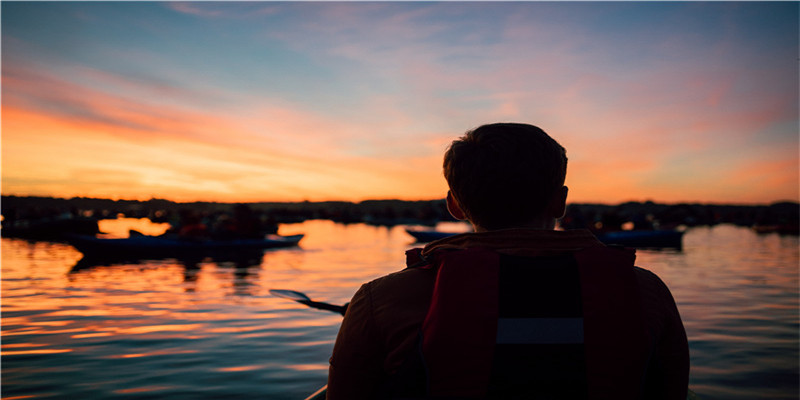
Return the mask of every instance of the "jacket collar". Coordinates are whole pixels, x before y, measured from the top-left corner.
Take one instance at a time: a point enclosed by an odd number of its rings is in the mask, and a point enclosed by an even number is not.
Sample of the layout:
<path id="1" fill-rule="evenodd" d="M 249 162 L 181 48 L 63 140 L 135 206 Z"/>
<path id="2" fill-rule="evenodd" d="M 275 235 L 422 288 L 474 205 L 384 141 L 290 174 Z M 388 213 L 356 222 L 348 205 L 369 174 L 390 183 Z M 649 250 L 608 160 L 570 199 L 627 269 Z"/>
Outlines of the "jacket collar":
<path id="1" fill-rule="evenodd" d="M 493 250 L 503 254 L 532 257 L 543 256 L 555 256 L 574 252 L 590 247 L 605 246 L 589 230 L 579 229 L 562 231 L 515 228 L 492 231 L 460 234 L 435 241 L 428 244 L 421 250 L 421 255 L 424 259 L 438 251 L 447 250 L 456 250 L 470 248 L 484 248 Z"/>

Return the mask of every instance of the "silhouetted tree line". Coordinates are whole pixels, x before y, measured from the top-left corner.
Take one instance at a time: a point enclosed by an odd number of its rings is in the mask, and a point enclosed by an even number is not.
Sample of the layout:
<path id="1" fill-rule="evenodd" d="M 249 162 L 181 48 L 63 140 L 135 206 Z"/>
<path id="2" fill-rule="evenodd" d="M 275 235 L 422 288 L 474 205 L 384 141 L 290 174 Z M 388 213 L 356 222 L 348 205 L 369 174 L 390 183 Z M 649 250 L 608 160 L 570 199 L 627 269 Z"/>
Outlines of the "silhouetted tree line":
<path id="1" fill-rule="evenodd" d="M 100 219 L 116 218 L 120 216 L 135 218 L 148 218 L 157 222 L 168 222 L 184 211 L 189 211 L 199 214 L 231 213 L 239 203 L 199 202 L 179 203 L 161 199 L 153 199 L 145 201 L 131 200 L 117 200 L 75 197 L 70 199 L 46 197 L 22 196 L 2 196 L 0 207 L 5 222 L 23 219 L 34 219 L 66 217 L 86 217 Z M 265 202 L 245 203 L 255 212 L 267 216 L 276 223 L 286 223 L 299 222 L 310 219 L 327 219 L 344 223 L 364 222 L 379 225 L 412 224 L 434 224 L 440 221 L 452 220 L 447 211 L 444 199 L 425 201 L 380 200 L 368 200 L 357 203 L 338 201 L 312 202 Z"/>
<path id="2" fill-rule="evenodd" d="M 748 227 L 761 226 L 780 226 L 788 232 L 795 231 L 800 223 L 800 204 L 793 202 L 779 202 L 767 205 L 733 205 L 681 203 L 677 204 L 660 204 L 649 201 L 645 202 L 628 202 L 617 205 L 589 204 L 569 204 L 565 218 L 561 222 L 566 228 L 587 228 L 599 231 L 613 231 L 623 229 L 673 229 L 679 226 L 709 226 L 725 223 Z"/>
<path id="3" fill-rule="evenodd" d="M 680 225 L 688 226 L 709 225 L 728 223 L 744 226 L 784 225 L 797 227 L 800 217 L 800 205 L 796 202 L 781 202 L 765 205 L 678 204 L 662 204 L 649 202 L 628 202 L 616 205 L 598 204 L 570 204 L 566 217 L 561 222 L 567 228 L 589 228 L 597 230 L 613 230 L 623 228 L 626 223 L 629 229 L 656 229 L 673 228 Z M 232 212 L 237 203 L 199 202 L 179 203 L 161 199 L 153 199 L 145 201 L 100 199 L 77 197 L 68 199 L 45 197 L 19 196 L 2 196 L 1 207 L 5 225 L 18 220 L 34 220 L 46 218 L 114 218 L 121 216 L 136 218 L 148 218 L 157 222 L 168 222 L 185 210 L 201 214 L 208 214 Z M 275 223 L 299 222 L 310 219 L 326 219 L 344 223 L 368 223 L 378 225 L 416 224 L 433 225 L 441 221 L 452 221 L 443 199 L 414 201 L 392 200 L 369 200 L 356 203 L 337 201 L 313 202 L 266 202 L 246 203 L 252 210 Z"/>

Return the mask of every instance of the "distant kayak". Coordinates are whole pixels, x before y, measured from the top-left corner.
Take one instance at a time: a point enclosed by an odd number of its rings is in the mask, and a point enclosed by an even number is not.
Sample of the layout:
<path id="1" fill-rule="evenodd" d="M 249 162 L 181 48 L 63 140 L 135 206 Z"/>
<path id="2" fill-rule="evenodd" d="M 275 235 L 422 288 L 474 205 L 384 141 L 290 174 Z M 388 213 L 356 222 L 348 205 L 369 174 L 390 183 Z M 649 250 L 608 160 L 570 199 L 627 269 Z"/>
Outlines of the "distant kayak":
<path id="1" fill-rule="evenodd" d="M 682 248 L 682 243 L 683 231 L 669 230 L 632 230 L 628 231 L 619 231 L 596 234 L 597 239 L 606 244 L 637 248 Z"/>
<path id="2" fill-rule="evenodd" d="M 619 231 L 596 234 L 597 239 L 606 244 L 638 248 L 682 248 L 682 239 L 684 232 L 673 230 L 632 230 L 630 231 Z M 432 230 L 422 230 L 406 229 L 406 232 L 417 240 L 417 242 L 424 243 L 433 241 L 456 235 L 457 233 Z"/>
<path id="3" fill-rule="evenodd" d="M 86 256 L 122 256 L 127 255 L 146 256 L 170 256 L 218 254 L 228 252 L 239 252 L 296 246 L 305 235 L 300 234 L 290 236 L 268 235 L 260 239 L 201 240 L 172 238 L 156 236 L 138 235 L 127 238 L 103 238 L 87 235 L 69 235 L 68 242 Z"/>
<path id="4" fill-rule="evenodd" d="M 800 235 L 800 227 L 796 222 L 791 224 L 765 225 L 753 225 L 752 228 L 756 233 L 762 234 L 777 233 L 783 235 Z"/>

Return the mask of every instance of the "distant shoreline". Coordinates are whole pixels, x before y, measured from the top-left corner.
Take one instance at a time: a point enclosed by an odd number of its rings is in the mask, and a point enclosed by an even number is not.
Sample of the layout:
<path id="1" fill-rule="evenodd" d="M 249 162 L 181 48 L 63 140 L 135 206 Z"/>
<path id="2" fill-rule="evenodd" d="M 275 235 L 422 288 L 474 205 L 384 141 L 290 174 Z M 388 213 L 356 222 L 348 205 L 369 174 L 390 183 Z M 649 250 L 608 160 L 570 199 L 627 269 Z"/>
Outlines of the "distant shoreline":
<path id="1" fill-rule="evenodd" d="M 344 223 L 367 223 L 375 225 L 388 225 L 413 224 L 432 225 L 444 221 L 454 221 L 447 211 L 444 199 L 411 201 L 407 200 L 369 200 L 358 202 L 339 201 L 301 202 L 247 202 L 243 203 L 197 202 L 182 203 L 161 199 L 153 199 L 145 201 L 75 197 L 70 199 L 38 196 L 3 196 L 0 204 L 5 221 L 57 216 L 63 214 L 97 218 L 115 218 L 119 216 L 142 218 L 165 222 L 181 211 L 188 210 L 199 213 L 230 212 L 236 204 L 246 204 L 255 211 L 265 214 L 278 223 L 300 222 L 311 219 L 326 219 Z M 689 203 L 665 204 L 648 201 L 614 204 L 570 203 L 568 212 L 580 212 L 581 216 L 598 221 L 611 215 L 623 221 L 632 221 L 646 217 L 658 221 L 664 226 L 684 225 L 688 226 L 730 223 L 745 226 L 785 224 L 797 224 L 800 217 L 800 203 L 791 201 L 784 201 L 760 205 L 714 204 Z"/>
<path id="2" fill-rule="evenodd" d="M 412 200 L 390 199 L 371 199 L 359 201 L 335 200 L 311 201 L 253 201 L 233 202 L 211 201 L 178 201 L 154 198 L 148 200 L 116 199 L 77 196 L 69 198 L 48 196 L 22 195 L 5 195 L 1 196 L 3 202 L 10 201 L 42 202 L 50 204 L 62 204 L 66 202 L 72 204 L 117 204 L 130 206 L 135 205 L 166 205 L 182 207 L 225 207 L 240 204 L 262 207 L 273 207 L 297 205 L 307 205 L 314 204 L 318 205 L 363 204 L 375 204 L 379 203 L 386 204 L 407 203 L 412 204 L 441 201 L 445 199 L 424 199 Z M 592 206 L 615 207 L 627 204 L 650 204 L 664 206 L 674 206 L 683 205 L 721 207 L 767 207 L 777 204 L 800 204 L 798 201 L 785 199 L 762 203 L 727 203 L 692 201 L 666 202 L 658 202 L 650 200 L 642 201 L 627 201 L 615 203 L 595 202 L 567 202 L 570 204 Z"/>

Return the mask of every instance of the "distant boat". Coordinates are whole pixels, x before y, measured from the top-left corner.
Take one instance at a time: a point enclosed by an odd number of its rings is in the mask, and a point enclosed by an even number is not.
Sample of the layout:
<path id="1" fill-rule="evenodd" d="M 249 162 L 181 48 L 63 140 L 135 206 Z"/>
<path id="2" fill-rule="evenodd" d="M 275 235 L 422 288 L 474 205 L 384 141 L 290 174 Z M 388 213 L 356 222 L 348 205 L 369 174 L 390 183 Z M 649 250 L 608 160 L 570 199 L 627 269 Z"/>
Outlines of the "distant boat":
<path id="1" fill-rule="evenodd" d="M 752 228 L 755 232 L 760 234 L 777 233 L 783 235 L 796 235 L 800 234 L 800 226 L 797 224 L 780 224 L 778 225 L 753 225 Z"/>
<path id="2" fill-rule="evenodd" d="M 678 249 L 682 248 L 682 238 L 685 232 L 676 230 L 632 230 L 628 231 L 620 231 L 601 233 L 596 234 L 597 239 L 608 245 L 617 245 L 635 248 L 674 248 Z"/>
<path id="3" fill-rule="evenodd" d="M 240 252 L 297 246 L 304 234 L 286 236 L 270 235 L 257 239 L 203 240 L 172 238 L 155 236 L 137 235 L 126 238 L 100 238 L 88 235 L 70 235 L 67 241 L 87 257 L 124 257 L 128 256 L 145 257 L 175 257 L 213 255 L 225 253 Z"/>
<path id="4" fill-rule="evenodd" d="M 682 248 L 682 239 L 684 232 L 675 230 L 632 230 L 628 231 L 619 231 L 596 234 L 598 240 L 606 244 L 637 248 Z M 406 232 L 416 239 L 419 243 L 425 243 L 456 235 L 457 233 L 432 230 L 424 230 L 406 229 Z"/>

